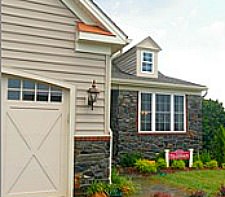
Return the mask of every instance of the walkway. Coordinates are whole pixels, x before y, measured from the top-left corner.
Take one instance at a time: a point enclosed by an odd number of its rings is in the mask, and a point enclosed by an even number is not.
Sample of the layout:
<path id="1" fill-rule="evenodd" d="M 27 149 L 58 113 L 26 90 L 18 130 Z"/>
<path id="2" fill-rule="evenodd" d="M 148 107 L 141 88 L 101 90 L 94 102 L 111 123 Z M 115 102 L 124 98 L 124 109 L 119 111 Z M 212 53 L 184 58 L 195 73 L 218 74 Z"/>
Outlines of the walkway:
<path id="1" fill-rule="evenodd" d="M 152 197 L 151 195 L 155 193 L 156 192 L 166 192 L 166 193 L 171 195 L 171 197 L 186 197 L 188 196 L 186 192 L 180 189 L 168 186 L 168 185 L 161 184 L 160 182 L 157 183 L 150 180 L 150 177 L 145 177 L 135 176 L 131 179 L 137 184 L 138 184 L 140 191 L 138 194 L 135 194 L 130 197 Z"/>

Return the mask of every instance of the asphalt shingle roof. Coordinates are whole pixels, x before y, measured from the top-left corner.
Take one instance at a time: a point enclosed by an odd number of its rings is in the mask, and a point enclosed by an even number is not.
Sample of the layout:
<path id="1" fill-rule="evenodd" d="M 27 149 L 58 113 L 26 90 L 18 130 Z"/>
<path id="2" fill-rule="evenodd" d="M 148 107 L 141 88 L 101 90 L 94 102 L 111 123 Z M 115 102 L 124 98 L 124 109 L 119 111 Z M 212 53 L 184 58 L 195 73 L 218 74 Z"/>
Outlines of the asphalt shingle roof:
<path id="1" fill-rule="evenodd" d="M 169 84 L 173 84 L 189 86 L 193 87 L 193 86 L 197 88 L 206 88 L 206 86 L 194 83 L 179 79 L 170 77 L 165 75 L 160 72 L 158 72 L 158 78 L 151 78 L 136 76 L 137 75 L 127 73 L 121 70 L 115 65 L 113 65 L 112 68 L 112 79 L 122 79 L 137 80 L 142 81 L 155 82 Z"/>

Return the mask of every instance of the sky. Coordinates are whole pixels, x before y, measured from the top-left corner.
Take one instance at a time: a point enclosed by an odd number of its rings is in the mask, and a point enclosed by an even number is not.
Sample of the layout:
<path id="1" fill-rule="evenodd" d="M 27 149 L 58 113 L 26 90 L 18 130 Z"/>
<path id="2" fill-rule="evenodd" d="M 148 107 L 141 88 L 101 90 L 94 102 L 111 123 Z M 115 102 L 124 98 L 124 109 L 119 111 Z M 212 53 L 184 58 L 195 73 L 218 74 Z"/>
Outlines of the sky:
<path id="1" fill-rule="evenodd" d="M 152 37 L 162 49 L 159 55 L 159 69 L 163 74 L 200 84 L 205 85 L 209 88 L 206 98 L 220 101 L 225 105 L 225 0 L 139 0 L 94 0 L 104 11 L 128 36 L 132 41 L 131 46 L 136 44 L 148 36 Z"/>

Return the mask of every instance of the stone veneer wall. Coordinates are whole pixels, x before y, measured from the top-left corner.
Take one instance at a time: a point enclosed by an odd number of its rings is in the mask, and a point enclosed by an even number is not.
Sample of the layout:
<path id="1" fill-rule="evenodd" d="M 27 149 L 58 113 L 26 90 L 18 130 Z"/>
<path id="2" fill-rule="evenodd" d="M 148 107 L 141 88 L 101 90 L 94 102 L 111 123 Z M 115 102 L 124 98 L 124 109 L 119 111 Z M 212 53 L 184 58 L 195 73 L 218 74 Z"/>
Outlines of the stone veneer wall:
<path id="1" fill-rule="evenodd" d="M 139 134 L 138 131 L 138 91 L 112 90 L 111 109 L 111 127 L 113 131 L 114 141 L 114 149 L 113 153 L 114 157 L 114 160 L 118 160 L 123 153 L 136 152 L 141 152 L 143 156 L 150 159 L 155 157 L 159 153 L 163 152 L 164 149 L 168 148 L 171 150 L 182 149 L 186 149 L 193 148 L 195 152 L 202 149 L 202 96 L 196 96 L 186 95 L 187 121 L 187 132 L 184 134 Z"/>
<path id="2" fill-rule="evenodd" d="M 110 146 L 110 137 L 75 137 L 75 161 L 74 165 L 75 179 L 76 179 L 75 183 L 78 184 L 79 182 L 79 186 L 78 190 L 85 191 L 88 185 L 90 185 L 93 180 L 98 180 L 108 182 L 109 180 L 109 168 Z"/>

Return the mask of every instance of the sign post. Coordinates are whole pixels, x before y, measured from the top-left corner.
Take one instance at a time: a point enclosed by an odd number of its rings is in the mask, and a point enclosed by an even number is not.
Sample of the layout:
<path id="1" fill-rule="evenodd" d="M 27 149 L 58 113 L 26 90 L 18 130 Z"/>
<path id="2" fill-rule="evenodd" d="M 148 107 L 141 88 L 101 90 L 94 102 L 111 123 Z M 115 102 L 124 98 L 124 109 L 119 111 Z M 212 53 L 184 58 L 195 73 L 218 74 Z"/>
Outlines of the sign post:
<path id="1" fill-rule="evenodd" d="M 189 164 L 190 169 L 193 165 L 193 153 L 194 149 L 189 149 L 190 154 L 189 163 Z"/>
<path id="2" fill-rule="evenodd" d="M 169 152 L 171 151 L 168 149 L 163 150 L 165 151 L 165 158 L 167 166 L 168 169 L 169 165 L 169 160 L 189 160 L 189 167 L 192 167 L 193 163 L 193 153 L 194 149 L 189 149 L 189 151 L 185 151 L 181 149 L 179 149 L 173 152 Z"/>
<path id="3" fill-rule="evenodd" d="M 164 152 L 165 150 L 165 158 L 167 166 L 168 169 L 169 165 L 169 149 L 165 149 Z"/>

